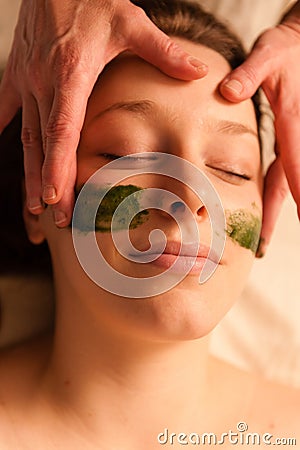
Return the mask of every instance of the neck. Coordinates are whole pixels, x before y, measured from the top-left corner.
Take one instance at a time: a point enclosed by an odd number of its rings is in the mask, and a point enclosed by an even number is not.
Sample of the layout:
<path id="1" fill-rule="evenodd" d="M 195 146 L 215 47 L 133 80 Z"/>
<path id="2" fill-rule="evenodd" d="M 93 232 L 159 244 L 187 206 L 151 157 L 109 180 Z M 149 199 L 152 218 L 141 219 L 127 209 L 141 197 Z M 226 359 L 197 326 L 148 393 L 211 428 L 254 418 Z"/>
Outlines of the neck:
<path id="1" fill-rule="evenodd" d="M 135 439 L 139 433 L 148 433 L 152 438 L 167 427 L 173 430 L 188 429 L 192 424 L 204 419 L 209 402 L 208 393 L 212 391 L 210 384 L 208 349 L 208 338 L 175 342 L 156 342 L 149 340 L 143 340 L 130 336 L 99 317 L 94 311 L 70 295 L 63 296 L 57 300 L 58 306 L 53 351 L 44 381 L 48 393 L 65 409 L 71 412 L 70 416 L 76 415 L 90 430 L 114 436 L 118 429 L 118 436 L 128 436 L 128 430 L 134 429 Z M 122 448 L 126 448 L 123 437 Z"/>

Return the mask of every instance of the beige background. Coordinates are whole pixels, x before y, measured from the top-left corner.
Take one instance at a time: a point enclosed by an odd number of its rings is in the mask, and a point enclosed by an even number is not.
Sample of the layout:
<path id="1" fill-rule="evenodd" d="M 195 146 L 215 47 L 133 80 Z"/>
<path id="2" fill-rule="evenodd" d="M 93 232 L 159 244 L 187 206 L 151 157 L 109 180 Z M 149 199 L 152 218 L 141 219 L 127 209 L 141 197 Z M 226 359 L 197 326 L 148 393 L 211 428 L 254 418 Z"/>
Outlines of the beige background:
<path id="1" fill-rule="evenodd" d="M 300 268 L 298 255 L 300 250 L 300 228 L 294 204 L 290 196 L 285 203 L 276 228 L 267 256 L 262 260 L 256 261 L 249 282 L 241 299 L 213 334 L 212 351 L 216 354 L 245 368 L 249 368 L 264 374 L 269 377 L 300 387 L 300 329 L 299 325 L 300 309 Z M 52 291 L 47 280 L 41 280 L 5 277 L 0 277 L 0 296 L 2 311 L 2 325 L 0 335 L 0 345 L 4 346 L 34 334 L 46 328 L 52 315 Z M 217 15 L 233 25 L 245 42 L 248 47 L 258 35 L 260 31 L 275 24 L 289 2 L 277 0 L 198 0 L 203 4 L 216 11 Z M 16 20 L 19 0 L 0 0 L 0 65 L 6 60 L 12 37 L 13 26 Z M 264 121 L 264 135 L 272 136 L 272 123 L 267 115 Z M 272 138 L 268 138 L 265 150 L 270 156 L 272 149 Z"/>
<path id="2" fill-rule="evenodd" d="M 11 44 L 13 36 L 13 32 L 16 21 L 20 3 L 22 3 L 18 0 L 0 0 L 0 67 L 3 67 L 7 58 Z"/>

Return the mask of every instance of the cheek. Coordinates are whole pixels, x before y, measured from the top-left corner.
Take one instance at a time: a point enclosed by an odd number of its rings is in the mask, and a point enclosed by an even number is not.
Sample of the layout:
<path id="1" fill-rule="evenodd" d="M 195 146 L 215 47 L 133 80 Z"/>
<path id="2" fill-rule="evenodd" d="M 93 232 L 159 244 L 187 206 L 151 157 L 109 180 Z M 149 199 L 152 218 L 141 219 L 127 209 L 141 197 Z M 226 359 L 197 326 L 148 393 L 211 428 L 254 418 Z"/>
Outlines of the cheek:
<path id="1" fill-rule="evenodd" d="M 234 190 L 230 189 L 221 196 L 223 204 L 226 221 L 226 227 L 227 243 L 226 248 L 231 246 L 233 250 L 242 249 L 241 258 L 244 252 L 248 252 L 254 256 L 258 247 L 262 222 L 262 190 L 260 185 L 251 182 L 251 184 L 239 187 Z"/>
<path id="2" fill-rule="evenodd" d="M 262 221 L 260 212 L 255 210 L 257 209 L 253 205 L 251 209 L 246 208 L 244 209 L 242 208 L 233 210 L 229 210 L 225 211 L 226 219 L 226 233 L 230 240 L 234 242 L 237 245 L 246 250 L 248 250 L 255 254 L 258 247 L 260 235 Z"/>
<path id="3" fill-rule="evenodd" d="M 224 253 L 224 258 L 227 269 L 226 279 L 224 283 L 224 297 L 236 299 L 241 293 L 252 267 L 259 241 L 262 222 L 262 190 L 260 184 L 252 183 L 243 187 L 238 187 L 231 193 L 229 187 L 226 193 L 223 192 L 222 198 L 226 221 L 226 243 Z"/>
<path id="4" fill-rule="evenodd" d="M 75 214 L 73 222 L 74 226 L 79 230 L 84 232 L 95 231 L 102 233 L 110 233 L 112 227 L 114 232 L 123 231 L 137 228 L 148 220 L 149 211 L 142 208 L 140 201 L 141 187 L 132 184 L 128 185 L 119 185 L 111 187 L 100 187 L 93 184 L 84 186 L 77 200 Z"/>

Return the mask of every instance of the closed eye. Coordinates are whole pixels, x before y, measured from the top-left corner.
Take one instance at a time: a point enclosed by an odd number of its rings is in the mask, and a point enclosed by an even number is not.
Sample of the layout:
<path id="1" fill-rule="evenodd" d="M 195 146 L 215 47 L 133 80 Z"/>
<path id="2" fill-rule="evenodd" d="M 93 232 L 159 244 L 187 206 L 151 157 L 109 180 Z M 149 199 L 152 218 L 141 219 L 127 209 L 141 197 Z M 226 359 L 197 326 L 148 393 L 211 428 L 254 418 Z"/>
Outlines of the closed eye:
<path id="1" fill-rule="evenodd" d="M 226 181 L 233 182 L 231 181 L 238 183 L 238 182 L 242 182 L 243 180 L 248 181 L 252 180 L 250 176 L 244 173 L 238 172 L 231 170 L 227 170 L 223 168 L 211 166 L 207 164 L 205 166 L 213 170 L 213 171 L 217 173 L 215 174 Z"/>
<path id="2" fill-rule="evenodd" d="M 119 155 L 107 153 L 102 153 L 98 155 L 101 156 L 105 158 L 106 159 L 110 160 L 114 160 L 120 158 L 121 156 Z"/>
<path id="3" fill-rule="evenodd" d="M 153 161 L 157 159 L 157 157 L 155 154 L 148 152 L 148 154 L 147 155 L 139 156 L 134 156 L 134 154 L 123 155 L 119 155 L 111 153 L 102 153 L 98 155 L 101 156 L 105 158 L 110 160 L 114 160 L 118 159 L 123 158 L 123 160 L 128 160 L 137 162 L 138 161 L 143 161 L 145 160 L 150 161 L 148 160 Z"/>
<path id="4" fill-rule="evenodd" d="M 246 180 L 250 180 L 251 179 L 248 175 L 234 172 L 230 171 L 226 171 L 222 170 L 222 172 L 224 172 L 229 175 L 231 176 L 235 176 Z"/>

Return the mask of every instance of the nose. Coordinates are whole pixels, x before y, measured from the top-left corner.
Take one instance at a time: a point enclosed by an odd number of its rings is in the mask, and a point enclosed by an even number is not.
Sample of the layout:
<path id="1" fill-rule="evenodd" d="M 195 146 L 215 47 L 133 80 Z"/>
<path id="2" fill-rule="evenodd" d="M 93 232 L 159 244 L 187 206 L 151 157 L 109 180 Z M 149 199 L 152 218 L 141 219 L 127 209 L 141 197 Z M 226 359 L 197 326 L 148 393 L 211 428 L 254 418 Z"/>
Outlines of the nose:
<path id="1" fill-rule="evenodd" d="M 171 204 L 169 210 L 170 214 L 175 216 L 182 215 L 186 212 L 187 205 L 185 202 L 181 201 L 176 201 L 172 203 Z M 195 213 L 198 217 L 203 219 L 203 218 L 207 217 L 207 212 L 205 207 L 202 203 L 199 198 L 200 203 L 201 202 L 200 207 L 198 204 L 198 209 L 196 205 L 196 208 Z"/>
<path id="2" fill-rule="evenodd" d="M 173 179 L 172 181 L 164 179 L 164 182 L 160 184 L 160 188 L 170 192 L 174 194 L 177 198 L 174 199 L 174 197 L 166 195 L 161 199 L 164 206 L 164 211 L 172 216 L 178 217 L 182 217 L 187 214 L 187 209 L 191 210 L 190 211 L 198 221 L 209 220 L 207 209 L 199 196 L 193 189 L 179 181 Z"/>
<path id="3" fill-rule="evenodd" d="M 183 213 L 185 212 L 185 209 L 186 207 L 184 203 L 180 201 L 176 201 L 171 204 L 170 209 L 172 214 Z"/>

